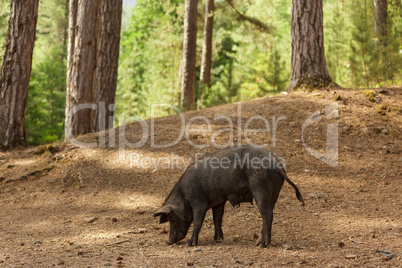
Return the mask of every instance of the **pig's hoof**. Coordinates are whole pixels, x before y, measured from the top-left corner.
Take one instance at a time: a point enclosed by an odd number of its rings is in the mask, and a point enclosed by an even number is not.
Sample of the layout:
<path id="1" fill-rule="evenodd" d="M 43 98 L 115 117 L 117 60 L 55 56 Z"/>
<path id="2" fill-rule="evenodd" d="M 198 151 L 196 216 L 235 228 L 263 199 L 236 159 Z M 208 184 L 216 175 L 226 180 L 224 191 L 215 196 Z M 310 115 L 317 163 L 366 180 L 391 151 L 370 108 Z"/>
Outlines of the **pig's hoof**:
<path id="1" fill-rule="evenodd" d="M 261 240 L 259 241 L 254 245 L 256 246 L 260 246 L 261 248 L 265 248 L 271 243 L 268 241 Z"/>
<path id="2" fill-rule="evenodd" d="M 186 247 L 193 247 L 193 241 L 189 240 L 186 245 Z"/>
<path id="3" fill-rule="evenodd" d="M 224 238 L 222 229 L 217 229 L 216 231 L 215 229 L 214 241 L 223 240 L 224 240 Z"/>
<path id="4" fill-rule="evenodd" d="M 223 235 L 215 235 L 214 237 L 214 241 L 217 242 L 223 240 L 224 240 Z"/>

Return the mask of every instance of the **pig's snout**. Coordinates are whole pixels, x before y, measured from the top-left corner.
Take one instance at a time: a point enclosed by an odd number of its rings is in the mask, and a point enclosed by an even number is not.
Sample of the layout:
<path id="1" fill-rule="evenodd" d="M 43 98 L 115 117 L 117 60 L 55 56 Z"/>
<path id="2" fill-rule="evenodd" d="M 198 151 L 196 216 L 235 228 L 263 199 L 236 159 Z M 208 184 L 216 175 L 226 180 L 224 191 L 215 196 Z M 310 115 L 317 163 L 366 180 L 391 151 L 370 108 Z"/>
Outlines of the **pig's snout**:
<path id="1" fill-rule="evenodd" d="M 172 232 L 169 235 L 169 240 L 166 242 L 170 245 L 176 244 L 178 242 L 185 238 L 187 232 L 183 232 L 177 231 L 179 232 L 174 232 L 170 231 Z"/>

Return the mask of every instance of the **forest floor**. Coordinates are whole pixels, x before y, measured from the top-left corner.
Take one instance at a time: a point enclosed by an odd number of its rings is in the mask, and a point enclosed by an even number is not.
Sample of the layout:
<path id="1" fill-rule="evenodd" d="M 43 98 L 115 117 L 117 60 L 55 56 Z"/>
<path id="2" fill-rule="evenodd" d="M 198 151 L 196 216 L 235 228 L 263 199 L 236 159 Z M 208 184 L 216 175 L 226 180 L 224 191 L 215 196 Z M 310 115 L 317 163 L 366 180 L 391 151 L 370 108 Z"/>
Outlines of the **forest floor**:
<path id="1" fill-rule="evenodd" d="M 302 206 L 295 196 L 293 189 L 285 182 L 274 212 L 272 244 L 264 249 L 254 246 L 260 234 L 262 221 L 256 206 L 244 203 L 234 208 L 227 203 L 223 223 L 224 241 L 217 243 L 213 241 L 214 228 L 210 210 L 206 216 L 197 247 L 187 248 L 184 240 L 174 245 L 167 245 L 169 223 L 159 224 L 153 213 L 163 202 L 191 158 L 218 150 L 214 146 L 196 150 L 184 137 L 174 146 L 159 149 L 151 145 L 151 121 L 145 121 L 150 131 L 143 131 L 139 122 L 125 126 L 126 140 L 134 143 L 144 137 L 145 144 L 137 149 L 124 148 L 112 144 L 124 144 L 113 138 L 112 132 L 86 135 L 78 139 L 83 142 L 101 142 L 106 137 L 107 148 L 89 148 L 66 143 L 57 143 L 47 146 L 33 147 L 0 153 L 0 267 L 176 267 L 180 266 L 281 267 L 402 267 L 402 88 L 374 89 L 377 93 L 354 89 L 333 90 L 307 93 L 299 92 L 254 100 L 241 103 L 241 116 L 238 103 L 185 113 L 185 121 L 188 125 L 188 137 L 195 145 L 213 142 L 223 145 L 230 139 L 228 120 L 213 118 L 222 115 L 233 119 L 234 144 L 238 143 L 239 131 L 243 135 L 240 142 L 245 143 L 245 134 L 253 144 L 263 144 L 285 162 L 288 176 L 298 185 L 306 201 L 306 206 Z M 325 163 L 310 154 L 303 144 L 302 131 L 303 123 L 317 111 L 321 111 L 321 121 L 305 127 L 304 141 L 310 148 L 325 153 L 328 124 L 338 124 L 338 137 L 339 160 L 335 167 Z M 154 144 L 168 144 L 180 135 L 180 115 L 154 119 Z M 271 128 L 269 133 L 245 131 L 246 120 L 256 115 L 266 118 Z M 325 106 L 339 103 L 339 114 L 325 115 Z M 205 116 L 212 124 L 209 132 L 205 120 L 188 121 L 195 116 Z M 265 127 L 260 119 L 250 122 L 249 128 Z M 282 116 L 287 116 L 278 122 L 274 132 L 273 125 Z M 121 127 L 115 137 L 124 134 Z M 242 127 L 237 124 L 241 119 Z"/>

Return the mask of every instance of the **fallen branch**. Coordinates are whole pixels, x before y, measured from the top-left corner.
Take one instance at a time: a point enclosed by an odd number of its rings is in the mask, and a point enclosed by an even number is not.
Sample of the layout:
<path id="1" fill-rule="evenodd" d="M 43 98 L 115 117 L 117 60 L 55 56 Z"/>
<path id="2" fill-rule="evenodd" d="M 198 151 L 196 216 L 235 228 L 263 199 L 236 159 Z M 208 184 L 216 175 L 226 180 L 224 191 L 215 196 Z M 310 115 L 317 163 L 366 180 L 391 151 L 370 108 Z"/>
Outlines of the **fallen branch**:
<path id="1" fill-rule="evenodd" d="M 358 241 L 354 240 L 350 237 L 349 236 L 349 240 L 354 243 L 361 244 L 367 244 L 367 242 Z"/>
<path id="2" fill-rule="evenodd" d="M 107 245 L 108 246 L 110 246 L 122 244 L 130 241 L 128 238 L 127 240 L 123 240 L 112 243 Z"/>

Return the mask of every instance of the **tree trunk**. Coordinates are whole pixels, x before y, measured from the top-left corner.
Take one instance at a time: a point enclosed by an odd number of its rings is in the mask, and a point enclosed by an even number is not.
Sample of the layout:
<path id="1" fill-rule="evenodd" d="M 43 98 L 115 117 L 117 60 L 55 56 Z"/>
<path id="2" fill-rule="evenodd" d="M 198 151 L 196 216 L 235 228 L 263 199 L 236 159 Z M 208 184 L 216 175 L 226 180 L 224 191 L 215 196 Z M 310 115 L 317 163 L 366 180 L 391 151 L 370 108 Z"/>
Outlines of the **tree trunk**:
<path id="1" fill-rule="evenodd" d="M 196 72 L 195 68 L 196 64 L 196 50 L 197 28 L 197 10 L 198 0 L 185 0 L 184 28 L 183 55 L 182 63 L 183 65 L 182 71 L 181 94 L 181 106 L 184 111 L 190 110 L 194 110 L 195 96 L 195 86 Z"/>
<path id="2" fill-rule="evenodd" d="M 0 147 L 7 148 L 26 144 L 25 129 L 25 114 L 28 92 L 31 70 L 33 50 L 35 42 L 39 0 L 22 1 L 20 0 L 13 0 L 11 3 L 11 8 L 8 33 L 4 59 L 0 77 Z"/>
<path id="3" fill-rule="evenodd" d="M 386 46 L 388 42 L 387 37 L 387 23 L 388 11 L 387 0 L 374 0 L 375 12 L 375 22 L 374 29 L 376 36 L 378 39 L 381 45 Z"/>
<path id="4" fill-rule="evenodd" d="M 323 5 L 322 0 L 306 1 L 308 0 L 292 0 L 292 23 L 291 27 L 292 47 L 291 72 L 290 84 L 288 90 L 291 91 L 300 88 L 304 88 L 309 89 L 326 87 L 332 83 L 326 64 L 324 52 L 323 19 Z"/>
<path id="5" fill-rule="evenodd" d="M 211 76 L 212 54 L 212 46 L 213 32 L 214 10 L 214 0 L 206 0 L 204 25 L 203 40 L 202 55 L 201 74 L 201 84 L 206 85 L 209 89 L 211 84 Z"/>
<path id="6" fill-rule="evenodd" d="M 97 54 L 96 78 L 94 92 L 94 102 L 97 106 L 92 119 L 92 124 L 96 132 L 101 131 L 106 129 L 113 128 L 114 110 L 115 97 L 117 82 L 118 63 L 119 55 L 120 37 L 122 18 L 122 0 L 102 0 L 101 10 L 99 18 L 99 26 Z"/>
<path id="7" fill-rule="evenodd" d="M 92 104 L 93 100 L 93 86 L 96 64 L 96 37 L 98 9 L 99 0 L 87 0 L 83 1 L 75 0 L 70 0 L 69 45 L 67 75 L 66 109 L 65 130 L 65 138 L 67 139 L 94 131 L 91 118 L 92 110 L 90 107 L 83 107 L 82 104 Z"/>
<path id="8" fill-rule="evenodd" d="M 110 104 L 114 104 L 116 88 L 122 11 L 122 0 L 88 0 L 84 1 L 70 0 L 69 27 L 69 41 L 67 75 L 66 112 L 65 131 L 65 139 L 67 140 L 78 135 L 104 130 L 113 126 L 113 119 L 109 120 L 113 115 L 114 107 L 110 110 Z"/>

